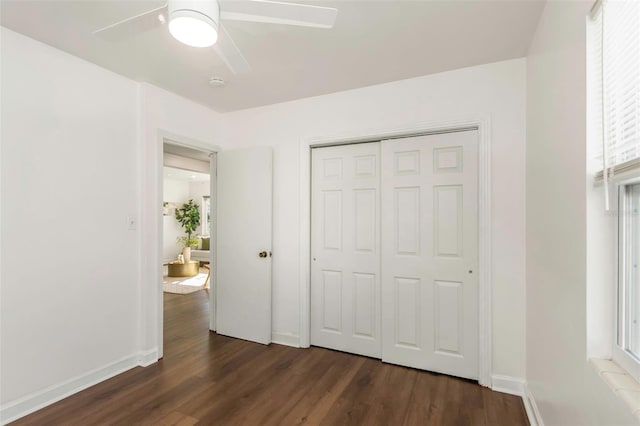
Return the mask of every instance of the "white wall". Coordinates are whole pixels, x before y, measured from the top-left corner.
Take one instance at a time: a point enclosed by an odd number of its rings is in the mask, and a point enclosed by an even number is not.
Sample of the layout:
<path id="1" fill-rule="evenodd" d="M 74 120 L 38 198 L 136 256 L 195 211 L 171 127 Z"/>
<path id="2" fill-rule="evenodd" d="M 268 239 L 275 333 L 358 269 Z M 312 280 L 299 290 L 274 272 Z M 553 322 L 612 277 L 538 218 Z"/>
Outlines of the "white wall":
<path id="1" fill-rule="evenodd" d="M 275 334 L 297 336 L 299 332 L 299 229 L 299 145 L 302 138 L 331 136 L 398 127 L 420 123 L 484 117 L 490 117 L 493 149 L 492 207 L 493 245 L 493 358 L 494 373 L 524 378 L 524 336 L 525 218 L 524 214 L 525 92 L 525 59 L 519 59 L 486 65 L 259 108 L 224 114 L 225 140 L 241 146 L 265 145 L 274 147 L 273 330 Z"/>
<path id="2" fill-rule="evenodd" d="M 138 230 L 128 230 L 127 216 L 138 217 L 138 95 L 136 83 L 67 54 L 2 28 L 1 101 L 2 198 L 1 343 L 0 383 L 2 404 L 36 393 L 45 388 L 132 357 L 133 363 L 138 349 L 139 257 Z"/>
<path id="3" fill-rule="evenodd" d="M 585 19 L 593 2 L 547 2 L 529 53 L 527 69 L 527 149 L 526 153 L 527 245 L 527 363 L 526 370 L 528 385 L 546 425 L 612 425 L 637 424 L 626 405 L 618 400 L 587 363 L 587 192 L 593 192 L 587 183 L 586 130 L 586 44 Z"/>
<path id="4" fill-rule="evenodd" d="M 183 229 L 177 220 L 174 213 L 168 216 L 163 216 L 163 251 L 162 258 L 164 262 L 176 259 L 181 250 L 181 246 L 177 242 L 177 238 L 184 235 Z M 163 178 L 163 201 L 171 202 L 180 204 L 188 202 L 190 195 L 190 182 L 182 180 Z"/>
<path id="5" fill-rule="evenodd" d="M 162 306 L 158 291 L 163 269 L 152 258 L 162 259 L 161 176 L 162 131 L 201 141 L 212 148 L 219 131 L 219 115 L 207 108 L 147 84 L 139 84 L 2 27 L 1 159 L 2 219 L 0 314 L 2 329 L 0 344 L 0 417 L 3 422 L 139 364 L 145 364 L 156 359 Z M 128 230 L 128 217 L 137 218 L 136 230 Z"/>
<path id="6" fill-rule="evenodd" d="M 155 259 L 162 259 L 161 240 L 162 227 L 161 218 L 162 195 L 159 182 L 163 179 L 160 173 L 162 151 L 163 135 L 179 137 L 181 142 L 187 141 L 199 148 L 208 148 L 215 150 L 216 146 L 229 147 L 220 137 L 221 131 L 221 115 L 203 106 L 156 87 L 141 83 L 142 154 L 139 172 L 142 187 L 141 194 L 141 236 L 142 252 L 146 254 L 141 259 L 141 288 L 142 338 L 141 345 L 144 351 L 157 351 L 162 328 L 161 318 L 162 312 L 161 294 L 158 290 L 158 284 L 162 279 L 162 269 Z"/>

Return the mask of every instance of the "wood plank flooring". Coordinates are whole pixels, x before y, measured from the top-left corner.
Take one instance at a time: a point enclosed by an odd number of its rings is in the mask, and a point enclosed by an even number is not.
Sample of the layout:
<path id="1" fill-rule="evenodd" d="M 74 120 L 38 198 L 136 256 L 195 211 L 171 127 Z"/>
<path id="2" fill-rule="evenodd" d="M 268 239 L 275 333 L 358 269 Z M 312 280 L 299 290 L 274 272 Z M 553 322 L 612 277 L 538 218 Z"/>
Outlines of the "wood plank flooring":
<path id="1" fill-rule="evenodd" d="M 319 348 L 298 349 L 277 345 L 264 346 L 218 335 L 208 331 L 208 309 L 207 292 L 202 291 L 187 295 L 165 294 L 165 355 L 163 360 L 149 367 L 133 369 L 72 396 L 17 421 L 15 425 L 293 425 L 301 424 L 318 425 L 528 425 L 522 401 L 519 397 L 495 392 L 469 381 L 383 363 L 377 360 Z"/>

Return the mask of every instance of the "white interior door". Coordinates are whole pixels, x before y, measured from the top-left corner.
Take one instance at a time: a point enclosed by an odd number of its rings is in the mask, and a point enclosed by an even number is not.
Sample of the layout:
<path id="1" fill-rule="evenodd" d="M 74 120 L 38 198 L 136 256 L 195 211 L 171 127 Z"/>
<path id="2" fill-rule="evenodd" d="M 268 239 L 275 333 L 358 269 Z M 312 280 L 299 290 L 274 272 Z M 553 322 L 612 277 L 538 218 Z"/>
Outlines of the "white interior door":
<path id="1" fill-rule="evenodd" d="M 271 343 L 271 255 L 272 233 L 272 148 L 252 148 L 248 149 L 221 152 L 217 154 L 217 239 L 216 250 L 217 262 L 216 297 L 216 324 L 218 333 L 229 336 L 266 344 Z"/>
<path id="2" fill-rule="evenodd" d="M 311 323 L 310 344 L 379 358 L 381 354 L 380 321 L 380 247 L 379 142 L 312 149 L 312 213 L 311 306 Z"/>
<path id="3" fill-rule="evenodd" d="M 458 132 L 382 141 L 382 284 L 383 336 L 382 361 L 474 379 L 478 379 L 478 234 L 477 131 Z"/>

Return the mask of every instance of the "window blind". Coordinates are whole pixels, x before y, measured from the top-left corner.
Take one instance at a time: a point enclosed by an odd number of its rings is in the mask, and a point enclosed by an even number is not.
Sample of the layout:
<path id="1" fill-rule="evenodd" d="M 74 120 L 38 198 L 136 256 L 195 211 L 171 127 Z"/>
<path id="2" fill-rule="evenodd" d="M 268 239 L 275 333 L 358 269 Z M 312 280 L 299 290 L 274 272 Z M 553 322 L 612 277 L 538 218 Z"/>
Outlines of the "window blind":
<path id="1" fill-rule="evenodd" d="M 593 105 L 595 118 L 601 121 L 596 127 L 602 136 L 602 144 L 597 155 L 602 163 L 602 170 L 595 179 L 607 181 L 617 175 L 635 170 L 640 171 L 640 0 L 605 0 L 596 6 L 591 16 L 591 27 L 589 32 L 590 54 L 590 66 L 593 99 L 597 105 Z"/>

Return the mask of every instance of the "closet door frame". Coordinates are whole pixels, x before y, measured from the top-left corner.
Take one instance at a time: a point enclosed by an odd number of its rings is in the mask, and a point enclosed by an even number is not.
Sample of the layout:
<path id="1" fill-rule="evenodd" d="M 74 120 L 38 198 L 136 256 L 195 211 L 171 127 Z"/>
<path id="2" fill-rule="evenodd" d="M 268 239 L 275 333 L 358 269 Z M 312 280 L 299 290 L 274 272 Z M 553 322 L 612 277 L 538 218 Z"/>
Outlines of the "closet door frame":
<path id="1" fill-rule="evenodd" d="M 388 139 L 470 130 L 478 130 L 478 216 L 479 290 L 479 337 L 478 360 L 479 384 L 491 388 L 492 364 L 492 325 L 491 250 L 491 153 L 490 120 L 488 116 L 457 120 L 419 123 L 405 127 L 356 131 L 345 134 L 303 138 L 299 144 L 300 166 L 299 192 L 300 200 L 300 221 L 299 225 L 300 237 L 299 281 L 300 323 L 298 345 L 303 348 L 310 347 L 310 333 L 311 219 L 311 149 L 317 147 L 378 141 Z"/>

